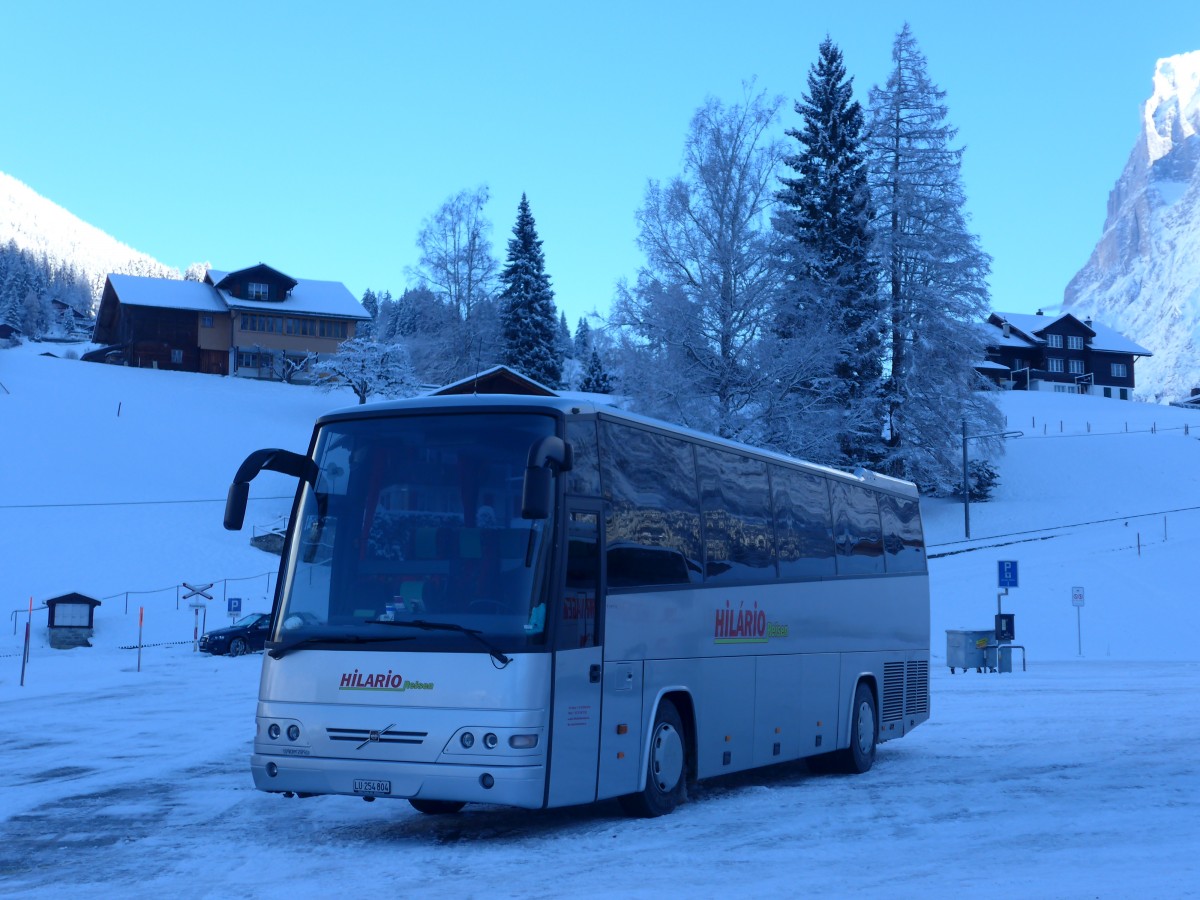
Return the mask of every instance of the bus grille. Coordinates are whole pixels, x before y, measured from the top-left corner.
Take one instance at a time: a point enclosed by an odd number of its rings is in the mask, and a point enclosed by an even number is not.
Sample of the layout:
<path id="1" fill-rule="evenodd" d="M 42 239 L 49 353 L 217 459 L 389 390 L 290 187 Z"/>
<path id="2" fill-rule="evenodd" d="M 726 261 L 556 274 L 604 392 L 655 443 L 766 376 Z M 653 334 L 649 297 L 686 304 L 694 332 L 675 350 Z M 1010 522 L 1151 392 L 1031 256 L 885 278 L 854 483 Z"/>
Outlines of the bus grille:
<path id="1" fill-rule="evenodd" d="M 427 732 L 416 732 L 398 731 L 389 729 L 384 731 L 373 731 L 369 729 L 337 728 L 326 728 L 328 739 L 332 741 L 342 741 L 359 743 L 374 742 L 392 744 L 405 744 L 418 745 L 422 744 L 427 736 Z"/>
<path id="2" fill-rule="evenodd" d="M 927 714 L 929 710 L 929 680 L 928 661 L 924 660 L 908 661 L 907 678 L 906 714 L 913 715 Z"/>
<path id="3" fill-rule="evenodd" d="M 900 662 L 884 663 L 884 679 L 882 705 L 882 719 L 886 721 L 899 719 L 903 716 L 904 698 L 904 663 Z"/>

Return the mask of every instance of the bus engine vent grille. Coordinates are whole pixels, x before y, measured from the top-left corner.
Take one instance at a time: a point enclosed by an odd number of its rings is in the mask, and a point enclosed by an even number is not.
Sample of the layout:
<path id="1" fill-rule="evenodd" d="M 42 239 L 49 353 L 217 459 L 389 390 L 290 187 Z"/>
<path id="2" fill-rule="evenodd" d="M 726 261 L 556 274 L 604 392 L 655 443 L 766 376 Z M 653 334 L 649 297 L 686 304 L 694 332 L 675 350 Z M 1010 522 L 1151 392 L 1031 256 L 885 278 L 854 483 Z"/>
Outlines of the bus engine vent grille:
<path id="1" fill-rule="evenodd" d="M 900 662 L 884 663 L 884 678 L 882 704 L 882 717 L 883 721 L 902 719 L 904 703 L 904 663 Z"/>
<path id="2" fill-rule="evenodd" d="M 418 745 L 422 744 L 427 736 L 428 732 L 420 732 L 398 731 L 390 729 L 382 731 L 373 731 L 369 729 L 351 728 L 326 728 L 329 741 L 342 741 L 360 743 L 375 742 L 389 744 L 411 744 Z"/>
<path id="3" fill-rule="evenodd" d="M 917 661 L 909 661 L 907 665 L 907 681 L 906 714 L 911 715 L 927 714 L 929 710 L 929 672 L 927 659 Z"/>

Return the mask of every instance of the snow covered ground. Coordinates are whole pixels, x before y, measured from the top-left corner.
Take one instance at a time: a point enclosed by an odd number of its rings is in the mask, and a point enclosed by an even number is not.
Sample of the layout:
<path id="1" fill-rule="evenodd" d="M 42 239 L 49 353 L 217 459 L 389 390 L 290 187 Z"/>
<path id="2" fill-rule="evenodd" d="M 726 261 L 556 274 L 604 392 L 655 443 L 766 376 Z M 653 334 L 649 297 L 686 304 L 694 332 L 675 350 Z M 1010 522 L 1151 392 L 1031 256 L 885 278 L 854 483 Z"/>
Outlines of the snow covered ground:
<path id="1" fill-rule="evenodd" d="M 932 719 L 905 739 L 883 745 L 874 771 L 859 778 L 811 775 L 801 763 L 708 781 L 671 817 L 645 821 L 626 820 L 614 803 L 541 813 L 479 806 L 447 818 L 421 817 L 405 803 L 342 798 L 284 799 L 255 792 L 247 772 L 260 658 L 212 658 L 191 651 L 196 615 L 179 596 L 181 582 L 216 583 L 207 625 L 223 623 L 224 596 L 244 596 L 246 610 L 266 609 L 276 561 L 220 527 L 225 489 L 244 454 L 263 445 L 304 449 L 316 414 L 354 399 L 297 387 L 91 365 L 37 355 L 47 346 L 0 351 L 0 798 L 0 893 L 33 896 L 306 896 L 368 892 L 408 896 L 839 896 L 1012 895 L 1046 897 L 1200 896 L 1200 751 L 1200 615 L 1193 595 L 1200 522 L 1200 415 L 1162 407 L 1091 398 L 1016 393 L 1002 398 L 1011 428 L 1026 435 L 1009 443 L 995 502 L 971 505 L 971 541 L 964 541 L 961 503 L 925 502 L 933 592 Z M 1018 560 L 1020 585 L 1002 600 L 1029 655 L 1026 672 L 954 675 L 943 665 L 946 628 L 990 628 L 996 608 L 998 560 Z M 34 610 L 32 656 L 21 687 L 20 652 L 28 606 L 72 590 L 101 599 L 93 648 L 58 652 L 47 647 L 44 611 Z M 253 483 L 248 529 L 286 513 L 290 483 L 262 476 Z M 146 610 L 140 669 L 136 649 L 139 607 Z M 1070 599 L 1075 586 L 1086 592 L 1079 619 Z"/>

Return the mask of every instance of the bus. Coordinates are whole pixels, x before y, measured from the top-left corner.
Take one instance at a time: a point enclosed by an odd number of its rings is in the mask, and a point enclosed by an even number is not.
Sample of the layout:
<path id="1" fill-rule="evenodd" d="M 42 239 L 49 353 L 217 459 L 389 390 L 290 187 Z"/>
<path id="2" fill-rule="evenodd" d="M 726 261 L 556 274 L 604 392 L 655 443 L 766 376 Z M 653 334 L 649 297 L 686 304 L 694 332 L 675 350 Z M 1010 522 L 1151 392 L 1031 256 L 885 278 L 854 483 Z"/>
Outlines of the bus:
<path id="1" fill-rule="evenodd" d="M 265 469 L 297 478 L 262 668 L 251 768 L 257 789 L 289 796 L 338 795 L 406 799 L 421 813 L 453 813 L 472 801 L 540 809 L 618 798 L 629 814 L 651 817 L 672 812 L 696 780 L 806 758 L 814 769 L 870 770 L 879 743 L 902 736 L 929 717 L 929 590 L 918 495 L 912 483 L 862 471 L 844 473 L 575 398 L 493 395 L 419 397 L 331 412 L 316 421 L 308 455 L 268 448 L 249 455 L 229 488 L 224 525 L 236 531 L 244 521 L 250 480 Z"/>

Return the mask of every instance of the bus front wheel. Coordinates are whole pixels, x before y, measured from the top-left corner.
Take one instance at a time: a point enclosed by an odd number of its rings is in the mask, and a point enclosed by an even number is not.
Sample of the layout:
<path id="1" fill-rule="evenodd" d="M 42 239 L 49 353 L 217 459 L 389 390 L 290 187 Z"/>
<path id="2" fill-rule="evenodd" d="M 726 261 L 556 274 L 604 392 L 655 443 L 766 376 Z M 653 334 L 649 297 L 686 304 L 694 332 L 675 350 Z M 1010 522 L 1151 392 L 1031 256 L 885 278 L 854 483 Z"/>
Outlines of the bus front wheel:
<path id="1" fill-rule="evenodd" d="M 676 708 L 668 699 L 659 704 L 652 733 L 647 761 L 646 782 L 642 791 L 620 797 L 621 805 L 628 814 L 646 818 L 662 816 L 671 812 L 686 799 L 687 753 L 682 721 Z"/>

